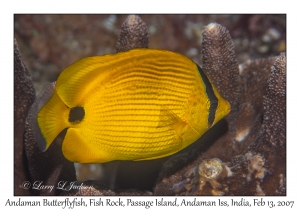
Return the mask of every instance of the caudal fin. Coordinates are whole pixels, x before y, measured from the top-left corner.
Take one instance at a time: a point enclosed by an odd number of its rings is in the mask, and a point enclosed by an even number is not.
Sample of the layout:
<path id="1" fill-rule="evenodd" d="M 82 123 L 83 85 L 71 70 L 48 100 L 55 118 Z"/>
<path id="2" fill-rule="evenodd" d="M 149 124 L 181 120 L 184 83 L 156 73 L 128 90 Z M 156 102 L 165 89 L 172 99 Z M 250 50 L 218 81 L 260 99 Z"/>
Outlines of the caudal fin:
<path id="1" fill-rule="evenodd" d="M 43 137 L 44 138 L 38 138 L 37 141 L 40 150 L 43 151 L 47 150 L 48 148 L 61 131 L 70 126 L 68 119 L 70 110 L 63 102 L 58 95 L 56 91 L 57 90 L 54 90 L 52 95 L 48 102 L 44 104 L 44 105 L 39 111 L 37 115 L 37 120 L 38 126 Z"/>

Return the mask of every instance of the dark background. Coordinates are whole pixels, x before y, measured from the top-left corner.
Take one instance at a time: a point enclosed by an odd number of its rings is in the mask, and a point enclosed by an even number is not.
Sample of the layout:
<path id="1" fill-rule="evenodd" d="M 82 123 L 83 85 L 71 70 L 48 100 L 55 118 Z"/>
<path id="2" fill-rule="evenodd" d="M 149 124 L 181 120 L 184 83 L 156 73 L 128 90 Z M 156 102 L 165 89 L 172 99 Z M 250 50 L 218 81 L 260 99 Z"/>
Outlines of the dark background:
<path id="1" fill-rule="evenodd" d="M 65 68 L 74 62 L 86 56 L 99 55 L 116 52 L 116 44 L 120 31 L 121 26 L 128 15 L 81 15 L 34 15 L 16 14 L 14 17 L 14 36 L 17 40 L 24 61 L 32 77 L 35 87 L 38 93 L 42 89 L 43 85 L 56 80 L 60 72 Z M 216 22 L 226 27 L 229 31 L 234 41 L 237 58 L 239 65 L 249 59 L 264 58 L 271 56 L 277 56 L 282 52 L 286 51 L 286 15 L 282 14 L 278 15 L 264 15 L 260 14 L 250 15 L 245 14 L 241 15 L 181 15 L 140 15 L 143 21 L 147 24 L 150 36 L 150 48 L 156 48 L 165 49 L 178 52 L 186 55 L 199 64 L 202 65 L 201 52 L 202 33 L 204 26 L 212 22 Z"/>

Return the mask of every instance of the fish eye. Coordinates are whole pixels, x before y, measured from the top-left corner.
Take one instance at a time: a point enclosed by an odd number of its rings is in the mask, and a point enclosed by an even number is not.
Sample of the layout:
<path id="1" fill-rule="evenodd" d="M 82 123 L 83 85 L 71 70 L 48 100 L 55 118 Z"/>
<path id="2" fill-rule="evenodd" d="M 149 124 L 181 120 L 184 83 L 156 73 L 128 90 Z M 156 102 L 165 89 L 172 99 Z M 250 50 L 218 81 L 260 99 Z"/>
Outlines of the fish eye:
<path id="1" fill-rule="evenodd" d="M 69 115 L 69 122 L 73 123 L 77 123 L 81 122 L 84 118 L 85 114 L 85 111 L 83 107 L 79 106 L 71 108 Z"/>

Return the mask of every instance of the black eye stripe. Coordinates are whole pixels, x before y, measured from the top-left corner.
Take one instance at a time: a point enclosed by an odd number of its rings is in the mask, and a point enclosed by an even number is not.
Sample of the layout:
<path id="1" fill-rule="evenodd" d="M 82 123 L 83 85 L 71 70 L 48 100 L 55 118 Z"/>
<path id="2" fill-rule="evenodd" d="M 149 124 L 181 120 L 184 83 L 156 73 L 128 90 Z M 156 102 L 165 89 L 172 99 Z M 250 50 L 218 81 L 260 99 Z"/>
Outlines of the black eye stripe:
<path id="1" fill-rule="evenodd" d="M 210 102 L 210 106 L 209 110 L 208 121 L 209 126 L 211 126 L 213 124 L 215 117 L 216 110 L 218 106 L 218 99 L 216 96 L 212 87 L 212 85 L 207 77 L 200 66 L 197 65 L 198 71 L 200 73 L 202 81 L 203 81 L 205 88 L 206 94 Z"/>

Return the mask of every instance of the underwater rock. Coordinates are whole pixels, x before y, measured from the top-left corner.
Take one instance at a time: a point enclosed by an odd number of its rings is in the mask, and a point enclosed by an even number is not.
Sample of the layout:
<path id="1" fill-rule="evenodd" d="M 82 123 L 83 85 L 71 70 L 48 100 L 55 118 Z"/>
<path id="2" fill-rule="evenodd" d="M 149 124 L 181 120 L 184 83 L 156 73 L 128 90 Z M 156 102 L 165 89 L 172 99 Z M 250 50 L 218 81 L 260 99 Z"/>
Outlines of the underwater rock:
<path id="1" fill-rule="evenodd" d="M 29 195 L 31 192 L 22 188 L 22 183 L 29 179 L 28 168 L 27 170 L 26 159 L 24 149 L 23 139 L 25 128 L 25 122 L 27 115 L 29 109 L 34 100 L 35 96 L 35 90 L 29 74 L 22 60 L 20 52 L 18 46 L 17 42 L 14 38 L 14 196 L 23 195 Z"/>

